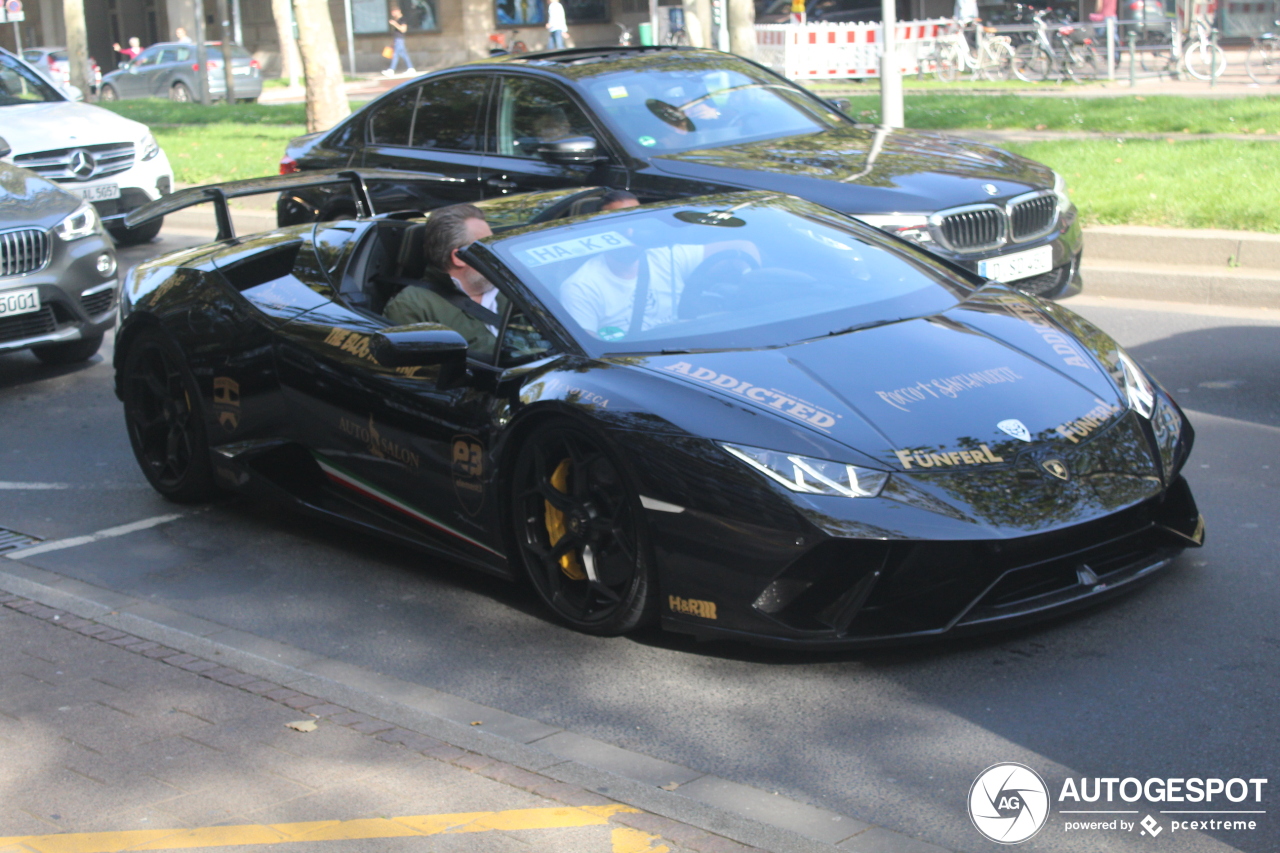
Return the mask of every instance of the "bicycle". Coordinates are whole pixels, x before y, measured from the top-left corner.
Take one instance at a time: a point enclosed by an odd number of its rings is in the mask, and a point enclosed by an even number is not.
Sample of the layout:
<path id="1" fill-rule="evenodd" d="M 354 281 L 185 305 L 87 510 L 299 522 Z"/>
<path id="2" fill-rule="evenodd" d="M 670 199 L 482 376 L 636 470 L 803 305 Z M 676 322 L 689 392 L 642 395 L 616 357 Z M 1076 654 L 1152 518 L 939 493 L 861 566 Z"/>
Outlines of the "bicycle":
<path id="1" fill-rule="evenodd" d="M 1225 73 L 1227 66 L 1227 58 L 1225 52 L 1211 37 L 1211 29 L 1207 21 L 1198 18 L 1194 23 L 1196 35 L 1184 43 L 1179 63 L 1180 67 L 1193 77 L 1200 80 L 1208 80 L 1215 76 L 1220 77 Z"/>
<path id="2" fill-rule="evenodd" d="M 989 36 L 995 29 L 975 24 L 977 50 L 971 50 L 962 24 L 955 20 L 949 27 L 947 33 L 939 38 L 935 47 L 935 73 L 939 80 L 946 82 L 955 82 L 962 71 L 971 71 L 975 77 L 995 81 L 1006 80 L 1013 64 L 1013 50 L 1008 36 Z"/>
<path id="3" fill-rule="evenodd" d="M 1106 65 L 1091 44 L 1091 39 L 1085 39 L 1078 46 L 1072 37 L 1077 28 L 1069 25 L 1058 26 L 1051 40 L 1045 17 L 1050 10 L 1041 10 L 1034 14 L 1035 35 L 1033 40 L 1019 46 L 1014 53 L 1013 72 L 1020 79 L 1027 82 L 1038 82 L 1046 80 L 1052 75 L 1059 79 L 1069 79 L 1076 82 L 1087 77 L 1097 76 Z"/>
<path id="4" fill-rule="evenodd" d="M 1266 83 L 1280 83 L 1280 40 L 1275 33 L 1263 33 L 1253 39 L 1253 43 L 1246 57 L 1246 70 L 1252 82 L 1259 85 Z M 1275 25 L 1280 28 L 1280 20 L 1276 20 Z"/>

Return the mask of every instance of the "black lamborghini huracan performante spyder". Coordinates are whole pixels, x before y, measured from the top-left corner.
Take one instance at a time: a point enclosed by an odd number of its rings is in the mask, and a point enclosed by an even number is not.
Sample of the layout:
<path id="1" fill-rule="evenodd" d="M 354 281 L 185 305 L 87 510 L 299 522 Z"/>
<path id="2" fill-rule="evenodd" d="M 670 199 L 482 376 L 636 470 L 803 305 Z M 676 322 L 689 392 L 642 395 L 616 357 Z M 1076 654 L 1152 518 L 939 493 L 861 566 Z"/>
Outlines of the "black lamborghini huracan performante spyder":
<path id="1" fill-rule="evenodd" d="M 832 647 L 970 632 L 1029 620 L 1091 603 L 1146 580 L 1203 539 L 1203 524 L 1182 470 L 1193 442 L 1192 427 L 1169 395 L 1106 334 L 1068 310 L 982 279 L 905 241 L 808 201 L 771 192 L 729 193 L 600 213 L 600 188 L 561 190 L 481 202 L 495 232 L 460 253 L 501 292 L 493 344 L 470 347 L 459 332 L 434 324 L 394 326 L 380 312 L 397 290 L 436 280 L 422 253 L 422 213 L 371 214 L 364 181 L 415 177 L 345 172 L 298 175 L 181 191 L 131 215 L 133 224 L 206 199 L 218 205 L 219 240 L 143 263 L 126 277 L 115 356 L 117 383 L 133 448 L 151 485 L 174 501 L 204 500 L 224 489 L 273 495 L 315 514 L 414 545 L 498 576 L 528 579 L 550 611 L 579 631 L 618 635 L 659 618 L 667 628 L 707 637 Z M 234 237 L 226 198 L 316 184 L 349 181 L 360 210 L 355 218 Z"/>

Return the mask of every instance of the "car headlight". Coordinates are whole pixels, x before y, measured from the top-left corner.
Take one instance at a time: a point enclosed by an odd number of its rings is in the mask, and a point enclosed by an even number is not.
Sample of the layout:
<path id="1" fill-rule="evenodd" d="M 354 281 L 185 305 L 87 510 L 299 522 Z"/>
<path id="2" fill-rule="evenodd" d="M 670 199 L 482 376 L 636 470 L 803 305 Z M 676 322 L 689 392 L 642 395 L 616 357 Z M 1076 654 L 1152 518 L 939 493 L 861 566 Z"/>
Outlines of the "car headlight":
<path id="1" fill-rule="evenodd" d="M 1182 418 L 1174 407 L 1164 396 L 1159 396 L 1157 401 L 1151 422 L 1166 476 L 1170 477 L 1175 473 L 1174 469 L 1178 444 L 1181 437 Z"/>
<path id="2" fill-rule="evenodd" d="M 1054 180 L 1053 191 L 1057 199 L 1057 207 L 1059 214 L 1064 214 L 1070 209 L 1071 203 L 1067 192 L 1067 188 L 1065 180 L 1059 172 L 1053 171 Z"/>
<path id="3" fill-rule="evenodd" d="M 97 233 L 99 220 L 94 207 L 88 202 L 83 202 L 81 206 L 55 226 L 54 230 L 61 239 L 69 242 Z"/>
<path id="4" fill-rule="evenodd" d="M 819 459 L 752 447 L 722 443 L 722 447 L 729 453 L 749 466 L 792 491 L 801 493 L 855 498 L 874 497 L 880 493 L 889 477 L 889 473 L 833 461 Z"/>
<path id="5" fill-rule="evenodd" d="M 151 133 L 146 133 L 138 144 L 138 150 L 141 152 L 140 161 L 147 161 L 155 158 L 160 152 L 160 147 Z"/>
<path id="6" fill-rule="evenodd" d="M 1121 374 L 1117 379 L 1121 382 L 1130 406 L 1144 418 L 1150 419 L 1155 405 L 1155 391 L 1142 369 L 1131 359 L 1123 349 L 1118 348 L 1116 352 Z"/>
<path id="7" fill-rule="evenodd" d="M 856 218 L 868 224 L 921 245 L 934 245 L 933 237 L 929 229 L 928 215 L 917 214 L 863 215 L 859 214 Z"/>

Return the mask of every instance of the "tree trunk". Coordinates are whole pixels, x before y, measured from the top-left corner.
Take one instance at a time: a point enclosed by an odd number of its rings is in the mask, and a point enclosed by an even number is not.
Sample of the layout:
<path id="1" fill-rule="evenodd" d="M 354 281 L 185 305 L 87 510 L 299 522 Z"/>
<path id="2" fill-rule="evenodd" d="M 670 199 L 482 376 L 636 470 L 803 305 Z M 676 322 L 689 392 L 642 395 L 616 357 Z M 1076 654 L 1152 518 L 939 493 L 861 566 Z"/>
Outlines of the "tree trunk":
<path id="1" fill-rule="evenodd" d="M 344 77 L 327 0 L 293 0 L 299 36 L 298 41 L 306 82 L 306 115 L 308 132 L 328 130 L 351 112 L 344 88 Z"/>
<path id="2" fill-rule="evenodd" d="M 301 61 L 296 40 L 294 39 L 292 8 L 290 0 L 272 0 L 272 9 L 280 45 L 281 77 L 288 79 L 290 87 L 298 87 L 301 70 Z"/>
<path id="3" fill-rule="evenodd" d="M 78 87 L 82 90 L 87 101 L 95 100 L 92 91 L 93 80 L 89 57 L 83 0 L 64 0 L 64 16 L 66 36 L 66 44 L 69 60 L 70 83 Z"/>
<path id="4" fill-rule="evenodd" d="M 233 54 L 234 39 L 230 21 L 228 0 L 218 0 L 217 8 L 220 24 L 222 47 L 223 63 L 222 67 L 224 80 L 225 102 L 228 106 L 236 104 L 235 91 Z"/>
<path id="5" fill-rule="evenodd" d="M 756 36 L 754 28 L 755 20 L 755 9 L 753 0 L 727 0 L 727 11 L 730 47 L 731 52 L 751 60 L 755 57 Z"/>

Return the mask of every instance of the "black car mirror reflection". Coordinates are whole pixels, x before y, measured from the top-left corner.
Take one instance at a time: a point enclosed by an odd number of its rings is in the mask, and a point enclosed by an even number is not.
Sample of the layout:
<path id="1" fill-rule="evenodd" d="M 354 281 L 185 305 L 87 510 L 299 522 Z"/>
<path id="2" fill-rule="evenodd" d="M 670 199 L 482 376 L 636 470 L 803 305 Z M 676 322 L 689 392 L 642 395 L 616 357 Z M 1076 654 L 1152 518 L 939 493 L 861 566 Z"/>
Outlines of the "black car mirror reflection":
<path id="1" fill-rule="evenodd" d="M 391 368 L 432 366 L 439 365 L 441 369 L 438 380 L 441 385 L 451 384 L 466 373 L 467 341 L 460 333 L 444 325 L 432 323 L 423 323 L 385 329 L 371 338 L 370 351 L 379 364 Z"/>
<path id="2" fill-rule="evenodd" d="M 598 158 L 597 153 L 597 141 L 591 137 L 582 136 L 567 138 L 544 142 L 538 147 L 537 152 L 543 159 L 550 163 L 564 165 L 578 165 L 594 163 Z"/>

